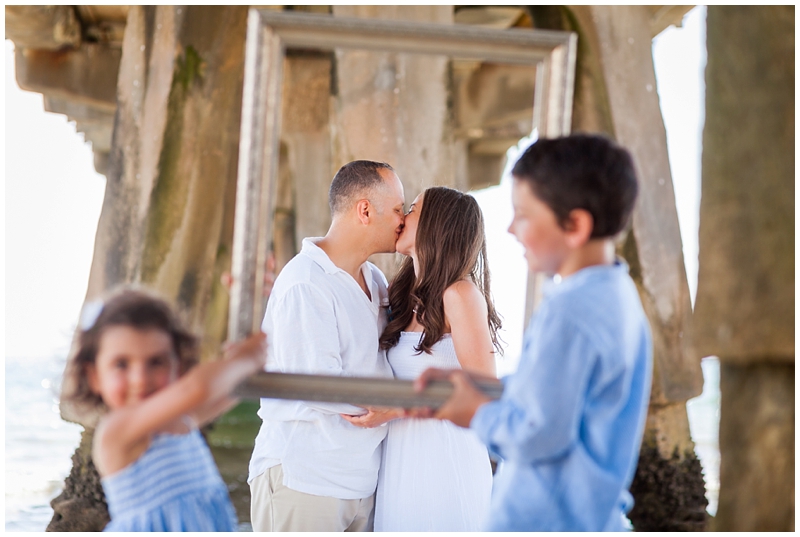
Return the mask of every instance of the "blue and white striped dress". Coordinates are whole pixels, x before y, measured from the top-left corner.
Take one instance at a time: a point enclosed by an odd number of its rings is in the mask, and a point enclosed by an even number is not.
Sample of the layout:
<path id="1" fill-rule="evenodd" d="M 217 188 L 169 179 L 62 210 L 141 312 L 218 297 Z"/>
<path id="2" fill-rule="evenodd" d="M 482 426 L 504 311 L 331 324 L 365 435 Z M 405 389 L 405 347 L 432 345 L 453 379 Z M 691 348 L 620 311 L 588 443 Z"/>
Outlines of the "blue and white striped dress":
<path id="1" fill-rule="evenodd" d="M 236 515 L 230 500 L 226 486 L 221 477 L 208 447 L 197 428 L 186 434 L 161 434 L 154 436 L 149 447 L 138 460 L 121 470 L 101 480 L 112 520 L 103 531 L 237 531 Z"/>

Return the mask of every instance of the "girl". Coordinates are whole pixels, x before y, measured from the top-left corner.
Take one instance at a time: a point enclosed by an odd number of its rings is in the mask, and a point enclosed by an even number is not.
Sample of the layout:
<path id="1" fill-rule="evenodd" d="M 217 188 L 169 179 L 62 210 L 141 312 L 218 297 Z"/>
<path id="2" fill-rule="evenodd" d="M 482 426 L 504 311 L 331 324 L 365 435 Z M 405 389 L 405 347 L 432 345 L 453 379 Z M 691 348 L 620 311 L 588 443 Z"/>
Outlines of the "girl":
<path id="1" fill-rule="evenodd" d="M 84 309 L 78 341 L 78 349 L 69 371 L 73 388 L 70 398 L 77 403 L 107 410 L 95 430 L 92 456 L 100 477 L 112 519 L 104 531 L 237 531 L 236 517 L 225 486 L 198 428 L 231 407 L 235 401 L 228 394 L 241 380 L 263 368 L 266 352 L 265 336 L 260 333 L 236 344 L 228 345 L 222 360 L 201 365 L 187 372 L 197 361 L 197 339 L 183 328 L 176 316 L 165 302 L 142 291 L 124 289 L 113 294 L 103 304 L 89 303 Z"/>
<path id="2" fill-rule="evenodd" d="M 494 351 L 499 348 L 496 334 L 500 321 L 491 301 L 483 217 L 474 197 L 446 187 L 434 187 L 426 190 L 414 200 L 405 219 L 405 226 L 396 244 L 397 251 L 407 256 L 389 288 L 391 319 L 380 340 L 396 378 L 414 379 L 429 366 L 460 368 L 485 376 L 495 377 Z M 372 427 L 392 419 L 385 441 L 376 497 L 375 531 L 478 531 L 488 510 L 491 491 L 492 473 L 487 450 L 474 433 L 445 422 L 415 419 L 396 419 L 404 416 L 402 410 L 371 409 L 367 415 L 344 417 L 354 425 Z"/>

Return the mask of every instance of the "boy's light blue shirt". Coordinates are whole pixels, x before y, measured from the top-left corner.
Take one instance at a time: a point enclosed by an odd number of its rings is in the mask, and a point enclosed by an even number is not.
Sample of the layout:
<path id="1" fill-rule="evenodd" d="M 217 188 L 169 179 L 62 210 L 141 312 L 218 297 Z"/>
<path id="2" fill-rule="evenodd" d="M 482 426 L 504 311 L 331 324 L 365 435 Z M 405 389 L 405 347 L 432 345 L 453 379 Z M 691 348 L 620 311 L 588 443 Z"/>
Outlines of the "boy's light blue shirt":
<path id="1" fill-rule="evenodd" d="M 527 331 L 517 372 L 504 379 L 505 389 L 502 399 L 481 406 L 470 424 L 493 453 L 504 459 L 494 481 L 491 511 L 487 527 L 490 531 L 625 531 L 624 515 L 634 504 L 628 490 L 634 474 L 648 406 L 652 370 L 652 348 L 650 330 L 636 288 L 623 262 L 585 268 L 557 283 L 550 283 L 544 291 L 544 298 Z"/>

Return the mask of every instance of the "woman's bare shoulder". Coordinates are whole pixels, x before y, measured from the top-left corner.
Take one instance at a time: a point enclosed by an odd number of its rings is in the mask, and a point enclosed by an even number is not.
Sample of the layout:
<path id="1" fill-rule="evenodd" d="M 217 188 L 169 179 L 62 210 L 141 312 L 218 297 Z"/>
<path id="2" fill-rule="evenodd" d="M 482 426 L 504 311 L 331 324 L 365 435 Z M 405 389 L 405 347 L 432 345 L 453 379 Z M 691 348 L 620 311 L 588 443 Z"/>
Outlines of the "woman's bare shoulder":
<path id="1" fill-rule="evenodd" d="M 464 278 L 452 284 L 444 291 L 443 298 L 444 306 L 446 310 L 457 310 L 466 307 L 474 307 L 482 305 L 485 309 L 485 300 L 483 295 L 477 285 L 473 282 Z"/>

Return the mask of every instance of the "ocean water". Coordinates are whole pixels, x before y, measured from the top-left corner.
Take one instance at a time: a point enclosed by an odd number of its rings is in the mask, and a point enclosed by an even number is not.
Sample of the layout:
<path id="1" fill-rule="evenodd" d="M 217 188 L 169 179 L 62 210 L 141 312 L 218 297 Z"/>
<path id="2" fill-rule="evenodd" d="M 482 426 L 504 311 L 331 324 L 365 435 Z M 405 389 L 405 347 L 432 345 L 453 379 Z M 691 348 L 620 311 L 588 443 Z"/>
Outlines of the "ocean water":
<path id="1" fill-rule="evenodd" d="M 81 427 L 60 420 L 58 392 L 65 363 L 64 357 L 25 359 L 7 357 L 5 371 L 5 470 L 5 531 L 44 531 L 52 516 L 50 501 L 58 495 L 71 468 L 71 457 L 80 440 Z M 701 362 L 705 379 L 703 395 L 689 401 L 687 405 L 691 432 L 696 445 L 696 452 L 703 466 L 709 503 L 708 510 L 713 515 L 716 511 L 719 482 L 718 424 L 719 420 L 719 364 L 715 358 L 707 358 Z M 231 493 L 239 511 L 243 510 L 239 504 L 249 500 L 246 483 L 235 483 L 242 480 L 240 468 L 223 463 L 222 474 L 232 487 Z M 240 512 L 241 530 L 250 530 L 246 514 Z M 222 460 L 216 449 L 212 446 L 218 461 Z"/>
<path id="2" fill-rule="evenodd" d="M 65 357 L 35 358 L 21 359 L 7 356 L 5 366 L 5 531 L 44 531 L 52 516 L 52 510 L 48 502 L 60 493 L 63 482 L 71 468 L 71 457 L 80 440 L 81 427 L 64 421 L 60 418 L 58 393 L 65 364 Z"/>
<path id="3" fill-rule="evenodd" d="M 707 510 L 713 517 L 716 513 L 718 504 L 719 486 L 719 472 L 720 462 L 718 436 L 720 415 L 720 393 L 719 389 L 720 375 L 719 360 L 715 357 L 708 357 L 703 359 L 701 363 L 704 379 L 703 391 L 701 395 L 687 402 L 687 410 L 691 435 L 695 445 L 695 452 L 702 465 L 706 487 L 706 496 L 709 502 Z"/>

